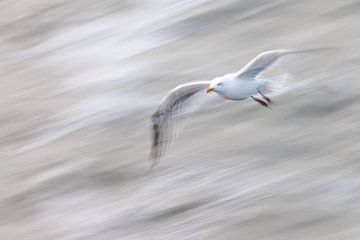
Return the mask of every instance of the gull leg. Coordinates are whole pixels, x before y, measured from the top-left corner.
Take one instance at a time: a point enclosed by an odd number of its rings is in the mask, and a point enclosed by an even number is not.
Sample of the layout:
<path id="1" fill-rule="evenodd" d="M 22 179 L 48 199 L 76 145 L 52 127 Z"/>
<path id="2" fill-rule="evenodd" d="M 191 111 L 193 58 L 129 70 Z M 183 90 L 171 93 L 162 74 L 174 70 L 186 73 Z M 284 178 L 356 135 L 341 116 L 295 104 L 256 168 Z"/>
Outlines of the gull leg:
<path id="1" fill-rule="evenodd" d="M 251 96 L 252 99 L 260 104 L 265 107 L 270 108 L 268 102 L 262 100 L 254 97 L 255 96 Z"/>
<path id="2" fill-rule="evenodd" d="M 270 98 L 269 98 L 263 94 L 259 89 L 258 92 L 262 97 L 263 98 L 265 99 L 268 104 L 272 104 L 273 103 Z"/>

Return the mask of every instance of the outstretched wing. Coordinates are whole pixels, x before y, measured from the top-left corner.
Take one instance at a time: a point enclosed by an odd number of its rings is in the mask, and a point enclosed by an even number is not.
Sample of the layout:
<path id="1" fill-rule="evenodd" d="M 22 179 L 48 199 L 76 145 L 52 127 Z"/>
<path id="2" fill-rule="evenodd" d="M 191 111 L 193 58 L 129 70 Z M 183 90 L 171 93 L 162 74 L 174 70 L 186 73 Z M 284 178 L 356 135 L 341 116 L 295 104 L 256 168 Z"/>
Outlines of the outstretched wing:
<path id="1" fill-rule="evenodd" d="M 183 108 L 185 103 L 188 103 L 190 99 L 200 91 L 205 89 L 209 86 L 210 82 L 208 81 L 201 81 L 197 82 L 183 84 L 178 86 L 169 92 L 165 97 L 155 112 L 152 116 L 152 128 L 153 133 L 152 140 L 152 146 L 150 155 L 150 159 L 153 165 L 156 164 L 165 153 L 168 143 L 170 142 L 173 131 L 174 124 L 179 116 Z"/>
<path id="2" fill-rule="evenodd" d="M 237 76 L 242 78 L 246 78 L 253 79 L 259 75 L 259 74 L 265 70 L 277 60 L 285 55 L 302 53 L 306 52 L 310 52 L 322 50 L 326 50 L 328 48 L 318 48 L 318 49 L 296 50 L 273 50 L 264 52 L 258 55 L 252 60 L 244 67 L 238 72 L 237 71 Z"/>

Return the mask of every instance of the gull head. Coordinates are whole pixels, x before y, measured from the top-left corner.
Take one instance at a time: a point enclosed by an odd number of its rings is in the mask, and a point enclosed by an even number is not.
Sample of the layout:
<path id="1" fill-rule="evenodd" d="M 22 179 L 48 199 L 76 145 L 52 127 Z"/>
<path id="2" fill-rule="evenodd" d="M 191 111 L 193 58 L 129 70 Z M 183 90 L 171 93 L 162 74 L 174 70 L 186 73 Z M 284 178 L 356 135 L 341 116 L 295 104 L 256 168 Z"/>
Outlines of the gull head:
<path id="1" fill-rule="evenodd" d="M 224 93 L 225 89 L 225 82 L 222 77 L 218 77 L 213 79 L 212 79 L 208 88 L 207 87 L 206 93 L 215 92 L 220 93 Z"/>

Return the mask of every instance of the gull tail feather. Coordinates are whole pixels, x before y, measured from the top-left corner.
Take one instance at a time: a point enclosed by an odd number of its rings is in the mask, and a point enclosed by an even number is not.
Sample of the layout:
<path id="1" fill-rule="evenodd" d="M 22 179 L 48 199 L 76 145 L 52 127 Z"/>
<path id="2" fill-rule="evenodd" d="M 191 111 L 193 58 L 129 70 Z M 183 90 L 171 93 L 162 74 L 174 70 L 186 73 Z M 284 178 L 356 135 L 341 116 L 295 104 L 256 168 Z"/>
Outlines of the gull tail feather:
<path id="1" fill-rule="evenodd" d="M 290 75 L 286 74 L 284 74 L 273 78 L 265 79 L 261 79 L 259 80 L 263 82 L 261 89 L 262 92 L 269 95 L 270 96 L 276 96 L 284 93 L 285 91 L 286 93 L 286 84 L 288 79 L 290 79 Z"/>

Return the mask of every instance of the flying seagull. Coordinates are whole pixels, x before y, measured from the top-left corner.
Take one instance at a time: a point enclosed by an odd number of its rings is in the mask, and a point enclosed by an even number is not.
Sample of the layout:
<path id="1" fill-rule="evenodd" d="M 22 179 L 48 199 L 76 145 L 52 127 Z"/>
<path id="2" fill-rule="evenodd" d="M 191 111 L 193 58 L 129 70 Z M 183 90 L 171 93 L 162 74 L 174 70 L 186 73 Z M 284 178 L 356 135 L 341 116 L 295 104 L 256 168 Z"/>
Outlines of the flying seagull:
<path id="1" fill-rule="evenodd" d="M 278 59 L 286 55 L 314 51 L 323 49 L 311 49 L 307 50 L 273 50 L 264 52 L 258 55 L 240 70 L 238 72 L 227 74 L 223 76 L 214 78 L 210 81 L 201 81 L 182 84 L 171 90 L 164 98 L 155 112 L 152 116 L 153 137 L 150 158 L 154 167 L 164 155 L 166 151 L 167 146 L 171 139 L 174 123 L 183 109 L 184 105 L 198 93 L 202 91 L 208 93 L 215 92 L 223 98 L 231 100 L 240 101 L 250 98 L 267 108 L 273 102 L 265 95 L 272 92 L 278 87 L 279 82 L 275 80 L 258 79 L 258 75 L 264 71 Z"/>

